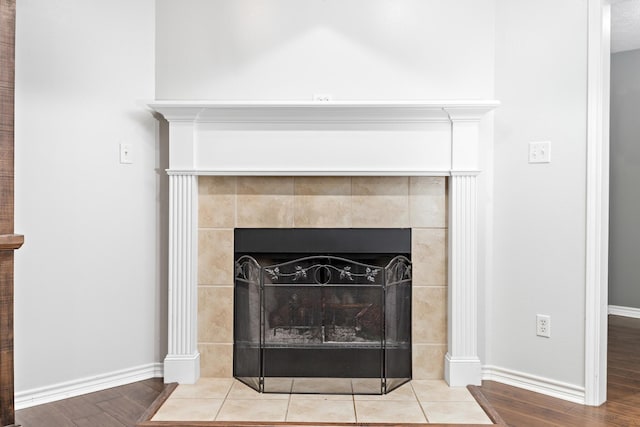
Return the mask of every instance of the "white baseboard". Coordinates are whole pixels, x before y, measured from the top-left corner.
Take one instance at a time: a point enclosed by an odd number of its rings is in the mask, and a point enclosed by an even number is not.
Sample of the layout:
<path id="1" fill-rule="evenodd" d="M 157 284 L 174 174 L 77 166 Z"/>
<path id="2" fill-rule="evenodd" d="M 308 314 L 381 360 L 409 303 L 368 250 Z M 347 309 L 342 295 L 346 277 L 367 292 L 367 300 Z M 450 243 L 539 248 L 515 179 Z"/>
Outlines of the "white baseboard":
<path id="1" fill-rule="evenodd" d="M 608 305 L 608 314 L 621 316 L 635 318 L 640 318 L 640 308 L 628 307 L 612 305 Z"/>
<path id="2" fill-rule="evenodd" d="M 580 404 L 585 404 L 585 389 L 582 387 L 545 378 L 499 367 L 486 365 L 482 367 L 483 380 L 490 380 L 521 388 L 527 390 L 539 393 Z"/>
<path id="3" fill-rule="evenodd" d="M 142 380 L 163 376 L 163 363 L 152 363 L 150 364 L 99 375 L 79 379 L 15 393 L 15 409 L 17 410 L 81 395 L 123 385 Z"/>

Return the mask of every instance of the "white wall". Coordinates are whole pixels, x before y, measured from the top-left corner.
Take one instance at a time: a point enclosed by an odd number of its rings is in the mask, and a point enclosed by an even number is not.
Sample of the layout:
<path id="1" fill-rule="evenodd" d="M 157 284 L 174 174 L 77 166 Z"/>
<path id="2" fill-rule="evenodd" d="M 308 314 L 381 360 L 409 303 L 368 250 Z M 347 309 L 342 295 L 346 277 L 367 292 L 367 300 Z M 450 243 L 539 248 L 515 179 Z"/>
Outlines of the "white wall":
<path id="1" fill-rule="evenodd" d="M 612 54 L 611 71 L 611 120 L 610 207 L 609 304 L 640 309 L 640 265 L 637 260 L 640 249 L 640 229 L 637 222 L 640 217 L 640 200 L 637 196 L 637 186 L 640 180 L 640 122 L 637 115 L 640 109 L 640 49 Z"/>
<path id="2" fill-rule="evenodd" d="M 157 0 L 157 76 L 156 95 L 158 99 L 236 99 L 311 100 L 314 93 L 331 93 L 336 100 L 471 98 L 491 98 L 493 91 L 493 0 L 348 0 L 172 0 Z"/>
<path id="3" fill-rule="evenodd" d="M 537 376 L 582 388 L 584 384 L 585 219 L 586 153 L 587 2 L 579 0 L 498 0 L 496 10 L 496 97 L 503 103 L 495 113 L 494 226 L 493 280 L 485 298 L 492 301 L 488 316 L 486 363 L 530 376 Z M 551 164 L 528 164 L 528 141 L 551 140 Z M 536 337 L 535 318 L 537 313 L 551 315 L 551 338 Z"/>
<path id="4" fill-rule="evenodd" d="M 41 389 L 136 367 L 149 367 L 162 360 L 166 346 L 166 318 L 162 312 L 166 290 L 162 286 L 164 273 L 159 250 L 159 152 L 157 144 L 157 121 L 136 102 L 154 97 L 155 2 L 151 0 L 20 0 L 17 5 L 16 84 L 16 231 L 26 235 L 25 246 L 15 254 L 15 349 L 16 391 L 19 396 Z M 128 165 L 119 164 L 119 142 L 131 144 L 135 163 Z"/>

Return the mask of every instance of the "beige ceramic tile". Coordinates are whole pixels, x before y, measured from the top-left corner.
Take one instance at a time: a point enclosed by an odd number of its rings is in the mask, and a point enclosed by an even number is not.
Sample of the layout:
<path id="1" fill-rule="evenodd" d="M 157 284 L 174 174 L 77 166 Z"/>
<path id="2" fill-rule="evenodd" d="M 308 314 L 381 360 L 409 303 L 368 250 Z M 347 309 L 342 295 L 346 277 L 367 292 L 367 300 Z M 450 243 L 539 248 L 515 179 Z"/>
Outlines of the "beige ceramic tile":
<path id="1" fill-rule="evenodd" d="M 209 378 L 201 377 L 196 384 L 182 384 L 177 387 L 171 395 L 171 398 L 195 398 L 218 399 L 225 399 L 234 381 L 232 378 Z"/>
<path id="2" fill-rule="evenodd" d="M 412 342 L 416 344 L 447 344 L 447 287 L 426 287 L 414 286 L 412 289 L 412 311 L 414 319 L 412 327 Z"/>
<path id="3" fill-rule="evenodd" d="M 412 229 L 412 236 L 413 286 L 445 286 L 447 283 L 447 231 L 443 229 Z"/>
<path id="4" fill-rule="evenodd" d="M 235 223 L 236 178 L 223 176 L 201 176 L 198 180 L 198 185 L 199 197 L 198 201 L 199 215 L 199 227 L 204 228 L 230 228 L 234 227 Z"/>
<path id="5" fill-rule="evenodd" d="M 200 286 L 198 289 L 198 341 L 209 343 L 233 343 L 233 287 L 229 286 L 221 287 Z"/>
<path id="6" fill-rule="evenodd" d="M 382 389 L 382 384 L 380 378 L 357 378 L 351 380 L 354 397 L 357 395 L 363 395 L 375 393 L 380 393 Z M 373 396 L 379 396 L 379 394 L 373 394 Z"/>
<path id="7" fill-rule="evenodd" d="M 227 398 L 227 399 L 238 400 L 256 399 L 257 400 L 289 400 L 289 394 L 265 393 L 261 393 L 240 382 L 236 380 L 232 386 Z"/>
<path id="8" fill-rule="evenodd" d="M 280 378 L 268 377 L 264 379 L 264 392 L 270 394 L 274 393 L 278 394 L 291 393 L 293 385 L 293 378 Z"/>
<path id="9" fill-rule="evenodd" d="M 447 345 L 413 344 L 412 349 L 412 357 L 413 361 L 412 366 L 412 375 L 414 380 L 425 379 L 444 379 L 444 357 L 447 351 Z"/>
<path id="10" fill-rule="evenodd" d="M 380 227 L 384 228 L 399 227 L 409 227 L 409 193 L 407 177 L 352 177 L 352 219 L 353 227 Z"/>
<path id="11" fill-rule="evenodd" d="M 325 394 L 329 392 L 334 393 L 351 394 L 352 392 L 351 380 L 343 378 L 295 378 L 293 386 L 292 393 L 314 393 L 316 392 Z"/>
<path id="12" fill-rule="evenodd" d="M 351 196 L 351 177 L 342 177 L 336 176 L 334 177 L 295 177 L 294 182 L 295 196 Z"/>
<path id="13" fill-rule="evenodd" d="M 286 416 L 289 400 L 233 400 L 227 399 L 222 406 L 216 418 L 216 421 L 250 421 L 273 422 L 284 422 Z"/>
<path id="14" fill-rule="evenodd" d="M 282 228 L 293 227 L 293 196 L 294 192 L 293 177 L 237 177 L 237 214 L 236 223 L 237 227 L 269 227 Z"/>
<path id="15" fill-rule="evenodd" d="M 151 421 L 213 421 L 215 418 L 224 400 L 222 399 L 207 399 L 195 398 L 183 399 L 170 397 L 161 407 L 153 417 Z"/>
<path id="16" fill-rule="evenodd" d="M 228 378 L 232 378 L 233 344 L 214 344 L 198 343 L 198 347 L 200 354 L 200 368 L 202 377 Z"/>
<path id="17" fill-rule="evenodd" d="M 202 285 L 234 285 L 233 242 L 233 230 L 200 230 L 198 234 L 199 239 L 198 256 L 198 282 Z"/>
<path id="18" fill-rule="evenodd" d="M 311 422 L 326 423 L 330 422 L 337 423 L 354 423 L 356 420 L 353 401 L 335 401 L 312 399 L 307 400 L 297 399 L 290 402 L 287 414 L 286 421 L 295 422 Z"/>
<path id="19" fill-rule="evenodd" d="M 292 196 L 293 194 L 294 182 L 294 177 L 264 176 L 246 176 L 237 178 L 237 195 L 261 195 L 268 196 L 281 195 Z"/>
<path id="20" fill-rule="evenodd" d="M 363 177 L 352 177 L 352 191 L 353 195 L 364 196 L 389 196 L 408 197 L 409 191 L 409 182 L 408 177 L 361 176 Z"/>
<path id="21" fill-rule="evenodd" d="M 446 178 L 442 177 L 411 177 L 409 186 L 410 216 L 411 227 L 440 228 L 444 228 L 447 224 L 447 209 Z"/>
<path id="22" fill-rule="evenodd" d="M 425 423 L 426 419 L 420 406 L 417 401 L 355 401 L 357 423 L 364 423 Z"/>
<path id="23" fill-rule="evenodd" d="M 351 177 L 295 177 L 294 215 L 294 227 L 320 228 L 325 227 L 351 227 Z"/>
<path id="24" fill-rule="evenodd" d="M 406 383 L 394 390 L 386 394 L 382 395 L 354 395 L 354 400 L 359 401 L 367 400 L 380 401 L 416 401 L 417 399 L 413 390 L 410 383 Z M 354 383 L 358 381 L 359 380 L 354 380 Z M 357 386 L 354 384 L 354 389 Z"/>
<path id="25" fill-rule="evenodd" d="M 353 395 L 349 394 L 299 394 L 291 394 L 291 402 L 301 400 L 307 401 L 309 400 L 332 401 L 346 401 L 353 402 Z"/>
<path id="26" fill-rule="evenodd" d="M 446 402 L 450 401 L 465 402 L 475 402 L 475 400 L 466 387 L 451 387 L 443 380 L 413 380 L 411 383 L 418 400 L 422 402 Z"/>
<path id="27" fill-rule="evenodd" d="M 475 402 L 425 402 L 422 406 L 430 423 L 457 424 L 493 424 L 482 408 Z"/>

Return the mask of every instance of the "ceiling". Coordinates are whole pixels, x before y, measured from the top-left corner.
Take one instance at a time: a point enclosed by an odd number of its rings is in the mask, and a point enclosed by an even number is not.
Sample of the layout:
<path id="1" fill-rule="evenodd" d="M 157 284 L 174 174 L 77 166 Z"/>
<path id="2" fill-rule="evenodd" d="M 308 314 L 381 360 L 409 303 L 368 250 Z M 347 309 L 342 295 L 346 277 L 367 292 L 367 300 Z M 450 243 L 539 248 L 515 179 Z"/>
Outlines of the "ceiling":
<path id="1" fill-rule="evenodd" d="M 612 53 L 636 49 L 640 49 L 640 0 L 612 0 L 611 13 L 611 49 Z"/>

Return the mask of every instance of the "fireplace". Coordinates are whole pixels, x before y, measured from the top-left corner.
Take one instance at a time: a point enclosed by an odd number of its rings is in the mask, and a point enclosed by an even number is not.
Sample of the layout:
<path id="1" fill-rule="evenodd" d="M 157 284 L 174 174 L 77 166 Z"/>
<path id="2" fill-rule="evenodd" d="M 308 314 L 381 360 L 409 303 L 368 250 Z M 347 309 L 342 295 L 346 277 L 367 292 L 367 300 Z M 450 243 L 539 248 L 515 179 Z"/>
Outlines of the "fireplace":
<path id="1" fill-rule="evenodd" d="M 209 376 L 231 375 L 231 342 L 197 343 L 203 329 L 198 312 L 208 295 L 226 298 L 228 286 L 226 268 L 233 270 L 233 227 L 258 227 L 274 199 L 282 207 L 297 209 L 296 195 L 283 197 L 269 189 L 257 198 L 265 202 L 246 210 L 245 180 L 281 179 L 287 182 L 315 178 L 346 178 L 351 184 L 350 201 L 377 194 L 359 193 L 360 180 L 402 178 L 411 184 L 413 180 L 432 179 L 447 182 L 445 223 L 435 227 L 412 224 L 414 208 L 409 216 L 400 216 L 401 227 L 446 240 L 445 282 L 435 287 L 446 292 L 446 330 L 443 351 L 432 352 L 432 344 L 412 342 L 413 354 L 412 375 L 416 378 L 416 369 L 435 360 L 448 384 L 458 386 L 480 383 L 481 375 L 477 344 L 478 313 L 477 308 L 477 177 L 479 170 L 481 118 L 499 104 L 495 101 L 269 102 L 158 101 L 148 104 L 169 122 L 170 167 L 169 296 L 169 343 L 164 375 L 167 382 L 194 383 L 201 374 L 201 358 L 215 361 L 216 371 L 212 371 L 210 362 L 203 364 Z M 198 229 L 199 182 L 212 177 L 233 180 L 236 186 L 234 220 L 215 229 Z M 226 282 L 206 283 L 206 290 L 198 286 L 208 273 L 201 271 L 202 259 L 212 256 L 210 246 L 215 236 L 215 258 L 225 266 L 211 276 L 223 277 Z M 385 227 L 368 211 L 372 205 L 350 204 L 364 208 L 357 213 L 360 224 L 355 224 L 356 215 L 353 211 L 353 226 L 339 222 L 335 227 Z M 414 283 L 419 272 L 429 261 L 416 262 L 413 250 L 414 289 L 427 294 L 432 290 L 431 283 Z M 289 225 L 272 225 L 277 228 L 298 227 L 306 221 L 295 222 L 285 215 Z M 429 206 L 421 205 L 415 211 L 419 215 L 429 210 Z M 327 227 L 324 217 L 312 227 Z M 216 205 L 215 209 L 227 209 L 226 201 Z M 425 322 L 416 320 L 414 312 L 413 329 Z M 340 215 L 332 212 L 331 220 Z"/>
<path id="2" fill-rule="evenodd" d="M 235 229 L 234 347 L 234 376 L 258 391 L 268 392 L 384 394 L 411 379 L 411 229 Z"/>

